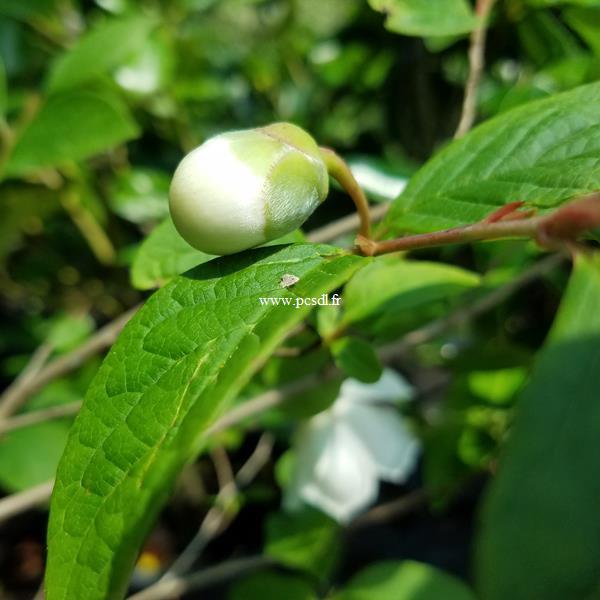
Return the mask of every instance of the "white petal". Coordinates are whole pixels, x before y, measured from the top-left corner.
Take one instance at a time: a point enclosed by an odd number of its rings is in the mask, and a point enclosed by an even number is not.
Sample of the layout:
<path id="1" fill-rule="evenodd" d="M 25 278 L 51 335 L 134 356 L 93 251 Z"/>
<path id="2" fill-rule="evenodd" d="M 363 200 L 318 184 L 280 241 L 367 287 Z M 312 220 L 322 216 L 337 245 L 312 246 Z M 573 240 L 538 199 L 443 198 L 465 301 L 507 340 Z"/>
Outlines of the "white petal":
<path id="1" fill-rule="evenodd" d="M 206 252 L 217 254 L 228 254 L 234 252 L 236 247 L 245 248 L 264 242 L 265 215 L 264 202 L 261 192 L 267 174 L 254 172 L 240 157 L 232 145 L 239 144 L 238 139 L 244 132 L 238 132 L 238 136 L 223 134 L 210 139 L 184 157 L 177 168 L 171 184 L 170 195 L 171 213 L 176 226 L 188 242 L 198 236 L 197 232 L 202 230 L 202 245 Z"/>
<path id="2" fill-rule="evenodd" d="M 327 415 L 321 414 L 322 419 L 312 419 L 303 429 L 297 443 L 297 471 L 293 486 L 295 490 L 290 490 L 292 498 L 296 495 L 308 503 L 316 506 L 340 522 L 346 522 L 375 500 L 378 492 L 378 480 L 375 468 L 364 446 L 345 423 L 334 421 Z"/>
<path id="3" fill-rule="evenodd" d="M 406 401 L 411 399 L 414 395 L 414 389 L 406 380 L 402 375 L 391 369 L 384 369 L 381 377 L 375 384 L 366 384 L 354 379 L 348 379 L 344 381 L 340 389 L 340 399 L 344 402 L 355 402 L 368 403 L 387 402 Z"/>
<path id="4" fill-rule="evenodd" d="M 414 469 L 418 457 L 420 446 L 419 441 L 407 426 L 402 417 L 392 407 L 368 405 L 360 403 L 352 403 L 345 406 L 343 412 L 340 416 L 362 442 L 367 450 L 376 469 L 378 476 L 383 480 L 398 483 L 405 481 Z"/>

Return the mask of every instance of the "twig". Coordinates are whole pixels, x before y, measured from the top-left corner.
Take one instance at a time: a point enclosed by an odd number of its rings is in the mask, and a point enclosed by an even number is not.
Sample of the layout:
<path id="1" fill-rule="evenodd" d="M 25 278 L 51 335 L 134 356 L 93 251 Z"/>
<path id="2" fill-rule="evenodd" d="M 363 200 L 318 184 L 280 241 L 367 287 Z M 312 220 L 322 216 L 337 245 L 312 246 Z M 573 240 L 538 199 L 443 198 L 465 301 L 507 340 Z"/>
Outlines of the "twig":
<path id="1" fill-rule="evenodd" d="M 13 494 L 4 498 L 0 499 L 0 523 L 5 521 L 16 515 L 24 512 L 35 507 L 46 503 L 50 496 L 54 485 L 54 480 L 52 480 L 33 487 L 25 491 Z"/>
<path id="2" fill-rule="evenodd" d="M 246 401 L 232 409 L 206 430 L 205 435 L 209 437 L 214 434 L 225 430 L 244 421 L 248 418 L 274 407 L 278 406 L 288 397 L 308 390 L 323 382 L 323 378 L 315 374 L 300 379 L 289 384 L 266 392 Z"/>
<path id="3" fill-rule="evenodd" d="M 230 580 L 250 572 L 276 565 L 274 559 L 261 555 L 226 561 L 219 564 L 184 577 L 178 577 L 162 582 L 130 596 L 128 600 L 159 600 L 177 597 L 193 590 L 197 590 Z"/>
<path id="4" fill-rule="evenodd" d="M 136 306 L 102 328 L 97 332 L 82 345 L 70 352 L 51 361 L 37 372 L 35 376 L 29 378 L 19 386 L 11 386 L 0 397 L 0 412 L 3 405 L 9 405 L 14 409 L 23 405 L 27 398 L 44 387 L 48 383 L 68 373 L 82 365 L 87 359 L 110 346 L 128 321 L 140 307 Z"/>
<path id="5" fill-rule="evenodd" d="M 226 452 L 221 448 L 214 450 L 212 455 L 219 484 L 219 491 L 214 505 L 210 508 L 202 522 L 197 533 L 159 581 L 163 581 L 184 574 L 190 568 L 209 542 L 226 528 L 233 520 L 237 512 L 235 505 L 238 489 L 250 483 L 266 463 L 270 457 L 274 441 L 270 433 L 264 433 L 259 440 L 255 449 L 239 471 L 234 475 Z"/>
<path id="6" fill-rule="evenodd" d="M 405 516 L 427 505 L 429 499 L 441 493 L 445 494 L 449 493 L 454 494 L 461 492 L 476 482 L 486 472 L 487 467 L 468 474 L 452 484 L 446 484 L 432 488 L 420 488 L 407 493 L 388 502 L 377 505 L 351 521 L 347 527 L 346 532 L 352 533 L 357 529 L 382 523 Z"/>
<path id="7" fill-rule="evenodd" d="M 492 222 L 480 222 L 470 225 L 420 234 L 410 235 L 386 241 L 376 241 L 364 239 L 359 239 L 359 246 L 366 255 L 373 256 L 382 254 L 426 248 L 457 243 L 463 243 L 508 238 L 535 237 L 539 228 L 544 222 L 545 217 L 535 217 L 524 220 L 515 220 Z"/>
<path id="8" fill-rule="evenodd" d="M 82 401 L 75 401 L 68 403 L 17 415 L 11 418 L 0 421 L 0 435 L 4 434 L 8 432 L 31 426 L 46 421 L 66 417 L 74 416 L 78 413 L 82 405 Z"/>
<path id="9" fill-rule="evenodd" d="M 23 394 L 23 390 L 26 390 L 39 375 L 47 361 L 53 349 L 51 344 L 45 343 L 40 345 L 32 355 L 28 363 L 24 369 L 16 379 L 4 392 L 0 398 L 0 422 L 15 412 L 21 405 Z"/>
<path id="10" fill-rule="evenodd" d="M 466 84 L 460 121 L 454 137 L 459 138 L 465 135 L 472 127 L 476 117 L 477 103 L 477 93 L 485 65 L 485 49 L 489 17 L 496 0 L 477 0 L 477 11 L 479 19 L 479 23 L 473 31 L 470 38 L 469 57 L 469 72 Z"/>
<path id="11" fill-rule="evenodd" d="M 235 477 L 227 452 L 220 446 L 211 450 L 210 454 L 215 470 L 220 491 L 225 490 L 228 494 L 230 490 L 235 490 Z"/>
<path id="12" fill-rule="evenodd" d="M 272 434 L 268 433 L 263 433 L 260 438 L 252 454 L 237 472 L 235 478 L 238 487 L 242 488 L 247 486 L 250 482 L 254 480 L 260 471 L 270 458 L 274 444 L 274 438 Z"/>
<path id="13" fill-rule="evenodd" d="M 398 341 L 381 347 L 378 352 L 380 359 L 384 362 L 388 362 L 394 358 L 402 355 L 413 348 L 434 339 L 449 329 L 472 321 L 500 304 L 520 289 L 551 271 L 567 260 L 566 256 L 562 254 L 554 254 L 544 258 L 536 263 L 530 268 L 514 279 L 497 288 L 481 298 L 466 306 L 458 309 L 446 316 L 435 320 L 420 328 L 408 333 Z"/>
<path id="14" fill-rule="evenodd" d="M 553 212 L 541 216 L 531 217 L 532 210 L 518 211 L 523 202 L 514 202 L 509 205 L 515 209 L 497 219 L 498 210 L 478 223 L 425 233 L 406 236 L 384 241 L 377 241 L 358 235 L 357 240 L 358 250 L 368 256 L 433 247 L 450 244 L 494 240 L 505 238 L 532 238 L 542 246 L 554 250 L 576 247 L 577 237 L 600 226 L 600 192 L 595 192 L 564 204 Z"/>
<path id="15" fill-rule="evenodd" d="M 355 213 L 353 213 L 312 231 L 307 234 L 307 239 L 312 242 L 317 243 L 321 243 L 331 241 L 343 235 L 351 233 L 356 231 L 360 224 L 360 217 Z M 370 206 L 370 214 L 371 222 L 374 223 L 382 219 L 389 209 L 389 202 Z"/>
<path id="16" fill-rule="evenodd" d="M 215 504 L 207 513 L 198 531 L 170 568 L 161 578 L 158 582 L 131 596 L 129 600 L 151 600 L 155 598 L 162 598 L 171 597 L 174 593 L 169 591 L 173 583 L 180 580 L 182 575 L 189 569 L 210 541 L 232 522 L 236 514 L 235 505 L 235 499 L 238 487 L 242 487 L 250 483 L 266 463 L 271 455 L 274 440 L 270 434 L 266 433 L 261 436 L 254 451 L 234 477 L 227 455 L 222 449 L 213 454 L 213 458 L 220 488 Z"/>
<path id="17" fill-rule="evenodd" d="M 95 217 L 81 202 L 78 192 L 73 186 L 64 192 L 61 197 L 61 201 L 64 208 L 88 244 L 92 252 L 100 263 L 106 265 L 110 265 L 114 263 L 116 258 L 116 251 L 108 235 Z"/>
<path id="18" fill-rule="evenodd" d="M 389 502 L 375 506 L 365 513 L 354 519 L 348 526 L 349 531 L 372 525 L 381 523 L 410 513 L 426 504 L 430 495 L 426 489 L 422 488 L 413 491 Z"/>

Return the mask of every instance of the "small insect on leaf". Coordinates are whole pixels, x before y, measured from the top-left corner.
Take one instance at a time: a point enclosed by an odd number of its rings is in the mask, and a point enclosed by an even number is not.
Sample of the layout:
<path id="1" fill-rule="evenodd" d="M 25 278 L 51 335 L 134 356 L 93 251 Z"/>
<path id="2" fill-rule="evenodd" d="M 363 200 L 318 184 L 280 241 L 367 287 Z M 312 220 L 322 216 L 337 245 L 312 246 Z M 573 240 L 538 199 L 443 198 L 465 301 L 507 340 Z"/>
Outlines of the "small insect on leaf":
<path id="1" fill-rule="evenodd" d="M 294 285 L 299 281 L 299 277 L 296 276 L 292 274 L 285 274 L 281 277 L 280 282 L 280 287 L 285 288 L 286 288 L 290 287 Z"/>

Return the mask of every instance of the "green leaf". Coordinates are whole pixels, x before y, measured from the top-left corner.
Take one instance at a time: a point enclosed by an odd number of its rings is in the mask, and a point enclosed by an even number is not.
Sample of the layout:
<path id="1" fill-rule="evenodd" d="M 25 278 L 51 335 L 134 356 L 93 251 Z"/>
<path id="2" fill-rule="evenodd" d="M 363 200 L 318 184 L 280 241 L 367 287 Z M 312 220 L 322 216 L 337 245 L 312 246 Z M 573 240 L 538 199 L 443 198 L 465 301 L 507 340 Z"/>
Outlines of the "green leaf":
<path id="1" fill-rule="evenodd" d="M 59 460 L 64 450 L 70 426 L 70 419 L 61 419 L 30 426 L 7 433 L 0 441 L 0 483 L 4 489 L 13 492 L 21 491 L 42 483 L 54 477 Z"/>
<path id="2" fill-rule="evenodd" d="M 0 58 L 0 119 L 3 119 L 6 112 L 7 105 L 8 101 L 7 82 L 6 71 L 1 55 Z"/>
<path id="3" fill-rule="evenodd" d="M 134 17 L 108 20 L 83 36 L 73 48 L 58 58 L 51 69 L 48 84 L 48 90 L 52 93 L 66 90 L 83 84 L 118 67 L 142 49 L 154 24 L 152 20 L 139 15 Z"/>
<path id="4" fill-rule="evenodd" d="M 275 559 L 283 565 L 310 573 L 320 580 L 327 579 L 337 560 L 337 552 L 340 529 L 336 522 L 316 509 L 308 508 L 288 514 L 276 513 L 269 516 L 266 523 L 266 532 L 265 553 Z"/>
<path id="5" fill-rule="evenodd" d="M 59 315 L 52 319 L 46 339 L 46 342 L 50 344 L 55 351 L 62 352 L 66 352 L 73 349 L 83 343 L 90 335 L 94 330 L 94 321 L 88 314 L 78 315 L 67 315 Z"/>
<path id="6" fill-rule="evenodd" d="M 166 172 L 157 169 L 143 168 L 133 168 L 117 175 L 109 192 L 109 201 L 111 209 L 119 216 L 134 223 L 141 224 L 151 221 L 162 220 L 168 216 L 168 194 L 170 178 Z"/>
<path id="7" fill-rule="evenodd" d="M 211 260 L 214 256 L 201 252 L 188 244 L 177 231 L 170 217 L 158 225 L 141 244 L 134 258 L 131 273 L 132 285 L 138 289 L 146 290 L 162 286 L 171 279 L 191 268 Z M 301 232 L 297 230 L 285 236 L 269 242 L 265 246 L 279 245 L 280 244 L 305 241 Z"/>
<path id="8" fill-rule="evenodd" d="M 541 209 L 554 208 L 569 199 L 600 188 L 600 83 L 595 83 L 538 101 L 532 102 L 502 114 L 478 127 L 463 138 L 452 143 L 424 166 L 413 178 L 402 195 L 395 201 L 384 222 L 395 233 L 405 230 L 426 231 L 472 223 L 481 219 L 500 206 L 512 201 L 521 200 Z"/>
<path id="9" fill-rule="evenodd" d="M 596 55 L 600 57 L 600 2 L 596 1 L 595 8 L 577 8 L 573 7 L 565 10 L 563 13 L 563 17 L 569 26 L 578 33 Z"/>
<path id="10" fill-rule="evenodd" d="M 364 268 L 345 287 L 343 297 L 344 312 L 341 323 L 347 324 L 359 321 L 373 315 L 382 318 L 387 314 L 402 313 L 431 302 L 462 293 L 466 290 L 479 285 L 480 279 L 478 275 L 457 267 L 436 263 L 404 260 L 396 256 L 385 256 L 376 259 Z"/>
<path id="11" fill-rule="evenodd" d="M 264 600 L 269 598 L 291 600 L 316 600 L 316 596 L 310 585 L 300 577 L 278 573 L 273 571 L 264 572 L 253 574 L 234 584 L 228 594 L 228 600 Z"/>
<path id="12" fill-rule="evenodd" d="M 58 0 L 28 0 L 26 3 L 21 0 L 3 0 L 0 4 L 0 15 L 25 20 L 37 17 L 49 17 L 54 10 L 55 12 Z"/>
<path id="13" fill-rule="evenodd" d="M 150 289 L 161 286 L 177 275 L 193 267 L 209 261 L 214 257 L 195 249 L 186 242 L 177 231 L 170 217 L 157 226 L 141 244 L 134 258 L 131 273 L 132 285 L 138 289 Z"/>
<path id="14" fill-rule="evenodd" d="M 529 58 L 537 67 L 544 67 L 555 61 L 570 57 L 575 57 L 581 55 L 581 47 L 575 36 L 566 26 L 563 21 L 549 11 L 539 11 L 530 14 L 518 23 L 517 28 L 520 41 L 525 51 L 525 58 Z"/>
<path id="15" fill-rule="evenodd" d="M 260 297 L 318 296 L 342 285 L 366 260 L 328 246 L 296 245 L 258 249 L 211 261 L 176 279 L 156 293 L 127 325 L 90 386 L 60 464 L 52 501 L 48 538 L 49 550 L 45 592 L 48 600 L 83 598 L 90 600 L 123 597 L 139 546 L 167 498 L 180 468 L 200 451 L 205 443 L 203 432 L 227 407 L 290 329 L 310 312 L 310 306 L 262 304 Z M 281 276 L 291 273 L 300 278 L 293 288 L 280 287 Z"/>
<path id="16" fill-rule="evenodd" d="M 0 196 L 0 209 L 2 216 L 0 220 L 0 260 L 4 259 L 6 255 L 20 246 L 24 234 L 40 233 L 44 228 L 45 224 L 51 221 L 52 216 L 61 210 L 57 193 L 40 186 L 21 185 L 15 182 L 2 185 Z"/>
<path id="17" fill-rule="evenodd" d="M 0 485 L 6 490 L 13 492 L 25 490 L 54 478 L 59 460 L 65 447 L 72 418 L 65 418 L 45 422 L 8 432 L 0 438 Z M 72 376 L 68 379 L 58 379 L 53 381 L 29 400 L 23 410 L 25 414 L 50 407 L 76 401 L 81 399 L 79 376 Z"/>
<path id="18" fill-rule="evenodd" d="M 364 569 L 354 576 L 344 588 L 333 596 L 332 600 L 471 600 L 475 600 L 475 596 L 463 582 L 431 566 L 422 563 L 411 561 L 405 561 L 399 562 L 389 561 L 377 563 Z"/>
<path id="19" fill-rule="evenodd" d="M 388 30 L 406 35 L 417 36 L 450 36 L 467 33 L 475 28 L 477 20 L 467 0 L 369 0 L 369 5 L 376 11 L 383 12 L 386 16 L 385 26 Z"/>
<path id="20" fill-rule="evenodd" d="M 592 7 L 596 6 L 600 6 L 600 0 L 527 0 L 527 3 L 532 6 L 539 7 L 544 7 L 569 4 L 574 5 Z"/>
<path id="21" fill-rule="evenodd" d="M 138 135 L 139 131 L 125 105 L 116 97 L 107 93 L 84 91 L 74 91 L 51 97 L 42 107 L 34 119 L 18 140 L 6 167 L 6 174 L 11 176 L 20 175 L 43 168 L 57 167 L 66 162 L 81 160 L 111 148 Z"/>
<path id="22" fill-rule="evenodd" d="M 381 377 L 382 371 L 382 367 L 372 345 L 361 339 L 354 337 L 345 337 L 334 341 L 331 345 L 331 351 L 337 366 L 349 376 L 365 383 L 375 383 Z"/>
<path id="23" fill-rule="evenodd" d="M 598 516 L 598 499 L 600 495 L 600 464 L 597 459 L 600 424 L 600 404 L 597 399 L 600 381 L 600 259 L 580 256 L 548 340 L 539 357 L 530 382 L 521 397 L 516 422 L 485 505 L 477 554 L 479 588 L 483 600 L 527 599 L 562 600 L 569 598 L 596 598 L 600 589 L 600 520 Z"/>
<path id="24" fill-rule="evenodd" d="M 512 368 L 488 371 L 473 371 L 468 374 L 468 383 L 470 391 L 477 396 L 493 404 L 505 404 L 510 401 L 523 384 L 526 378 L 526 370 L 523 368 L 516 367 Z"/>

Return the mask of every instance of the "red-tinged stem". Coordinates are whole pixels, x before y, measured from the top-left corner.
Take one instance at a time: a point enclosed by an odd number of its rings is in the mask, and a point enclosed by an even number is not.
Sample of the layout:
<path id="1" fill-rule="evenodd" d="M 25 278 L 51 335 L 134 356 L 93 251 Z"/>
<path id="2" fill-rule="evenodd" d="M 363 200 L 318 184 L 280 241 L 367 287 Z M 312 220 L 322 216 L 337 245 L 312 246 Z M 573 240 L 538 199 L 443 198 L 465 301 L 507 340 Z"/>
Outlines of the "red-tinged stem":
<path id="1" fill-rule="evenodd" d="M 457 243 L 462 243 L 509 238 L 532 238 L 542 245 L 550 249 L 560 248 L 573 242 L 583 233 L 600 226 L 600 193 L 595 193 L 584 198 L 567 203 L 554 212 L 547 215 L 522 219 L 518 212 L 509 220 L 492 220 L 486 219 L 475 224 L 422 234 L 412 235 L 386 241 L 371 240 L 359 235 L 357 239 L 357 246 L 363 254 L 370 256 Z"/>
<path id="2" fill-rule="evenodd" d="M 378 242 L 360 237 L 357 241 L 358 245 L 365 254 L 372 256 L 389 253 L 456 243 L 462 243 L 512 237 L 533 237 L 543 222 L 544 217 L 538 217 L 525 220 L 503 221 L 488 223 L 482 222 L 467 226 L 408 236 L 387 241 Z"/>
<path id="3" fill-rule="evenodd" d="M 321 146 L 320 151 L 329 173 L 342 187 L 346 191 L 353 201 L 356 207 L 360 220 L 360 227 L 359 234 L 367 239 L 370 238 L 371 232 L 370 218 L 368 201 L 362 189 L 354 177 L 349 167 L 345 161 L 331 149 L 322 147 Z"/>

